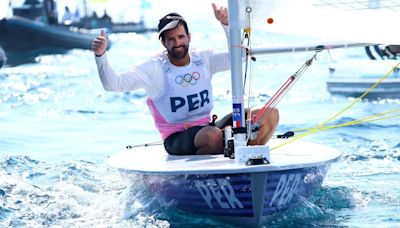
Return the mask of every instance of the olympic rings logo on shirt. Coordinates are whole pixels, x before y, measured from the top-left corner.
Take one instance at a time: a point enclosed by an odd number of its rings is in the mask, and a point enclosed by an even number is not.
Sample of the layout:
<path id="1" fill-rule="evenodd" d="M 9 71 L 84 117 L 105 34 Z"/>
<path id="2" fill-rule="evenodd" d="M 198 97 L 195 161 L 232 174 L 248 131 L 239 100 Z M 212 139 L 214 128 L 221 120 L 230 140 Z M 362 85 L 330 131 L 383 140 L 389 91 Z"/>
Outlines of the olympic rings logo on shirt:
<path id="1" fill-rule="evenodd" d="M 176 77 L 175 80 L 176 83 L 181 85 L 182 87 L 186 87 L 190 85 L 196 85 L 198 80 L 199 80 L 200 76 L 201 75 L 197 72 L 193 72 L 192 74 L 186 74 L 182 76 L 181 75 Z"/>

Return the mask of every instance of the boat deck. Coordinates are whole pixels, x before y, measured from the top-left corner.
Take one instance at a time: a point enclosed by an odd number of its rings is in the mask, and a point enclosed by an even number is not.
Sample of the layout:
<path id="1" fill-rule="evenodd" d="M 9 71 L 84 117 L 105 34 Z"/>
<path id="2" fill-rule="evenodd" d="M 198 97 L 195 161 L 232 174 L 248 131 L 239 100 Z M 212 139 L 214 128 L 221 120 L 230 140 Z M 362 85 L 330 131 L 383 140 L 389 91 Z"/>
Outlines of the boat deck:
<path id="1" fill-rule="evenodd" d="M 295 141 L 270 152 L 270 164 L 257 165 L 249 166 L 236 164 L 234 159 L 227 158 L 222 155 L 203 155 L 181 156 L 174 156 L 167 153 L 162 145 L 144 147 L 136 147 L 129 149 L 125 149 L 109 158 L 108 162 L 111 167 L 126 171 L 130 171 L 144 173 L 173 174 L 212 174 L 259 172 L 285 170 L 323 165 L 334 161 L 340 157 L 341 153 L 335 149 L 322 145 L 304 141 Z M 268 144 L 271 148 L 287 141 L 283 139 L 272 139 Z"/>

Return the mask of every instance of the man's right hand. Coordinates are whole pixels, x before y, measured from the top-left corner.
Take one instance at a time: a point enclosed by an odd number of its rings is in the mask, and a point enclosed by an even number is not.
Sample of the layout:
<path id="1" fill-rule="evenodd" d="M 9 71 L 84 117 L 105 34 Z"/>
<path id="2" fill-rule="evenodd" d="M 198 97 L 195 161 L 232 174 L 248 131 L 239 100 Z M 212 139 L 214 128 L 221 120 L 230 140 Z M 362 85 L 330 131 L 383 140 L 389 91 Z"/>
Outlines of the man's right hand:
<path id="1" fill-rule="evenodd" d="M 105 52 L 107 48 L 107 38 L 106 38 L 104 30 L 101 30 L 101 34 L 95 38 L 92 44 L 92 49 L 96 56 L 102 56 Z"/>

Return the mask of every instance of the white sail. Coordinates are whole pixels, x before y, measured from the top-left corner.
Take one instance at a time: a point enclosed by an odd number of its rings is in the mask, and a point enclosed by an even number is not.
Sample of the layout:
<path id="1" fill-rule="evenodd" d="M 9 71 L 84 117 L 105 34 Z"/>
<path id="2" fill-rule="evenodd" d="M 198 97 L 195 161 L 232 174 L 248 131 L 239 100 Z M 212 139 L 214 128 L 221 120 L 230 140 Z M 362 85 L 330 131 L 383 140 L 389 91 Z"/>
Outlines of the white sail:
<path id="1" fill-rule="evenodd" d="M 373 43 L 380 44 L 400 44 L 400 33 L 397 32 L 398 24 L 400 20 L 400 1 L 376 0 L 341 1 L 337 0 L 291 1 L 289 0 L 249 0 L 245 1 L 241 1 L 240 19 L 241 23 L 244 27 L 248 26 L 250 21 L 252 28 L 265 30 L 270 32 L 297 35 L 311 36 L 331 40 L 343 40 L 355 42 Z"/>

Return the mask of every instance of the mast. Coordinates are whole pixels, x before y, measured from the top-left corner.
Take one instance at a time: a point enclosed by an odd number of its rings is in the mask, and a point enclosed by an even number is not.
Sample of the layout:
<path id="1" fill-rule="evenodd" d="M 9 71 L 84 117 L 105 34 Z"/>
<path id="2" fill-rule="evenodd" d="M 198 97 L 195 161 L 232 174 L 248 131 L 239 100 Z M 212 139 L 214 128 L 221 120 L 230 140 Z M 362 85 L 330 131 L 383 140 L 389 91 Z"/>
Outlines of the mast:
<path id="1" fill-rule="evenodd" d="M 269 164 L 270 158 L 268 145 L 247 146 L 246 127 L 244 108 L 244 98 L 242 62 L 242 58 L 244 55 L 244 51 L 241 45 L 241 31 L 244 27 L 246 21 L 244 15 L 241 14 L 240 8 L 245 4 L 243 0 L 228 0 L 229 26 L 230 52 L 232 87 L 232 102 L 233 138 L 230 128 L 228 127 L 224 129 L 225 143 L 224 155 L 231 158 L 234 158 L 236 164 L 254 165 L 263 164 Z M 251 12 L 251 7 L 247 5 L 246 12 Z M 245 1 L 245 2 L 249 5 L 249 1 Z"/>
<path id="2" fill-rule="evenodd" d="M 242 61 L 241 35 L 240 9 L 239 4 L 240 0 L 228 0 L 229 25 L 230 53 L 231 67 L 232 89 L 232 111 L 233 128 L 235 139 L 235 145 L 239 144 L 240 145 L 246 144 L 246 133 L 245 124 L 244 105 L 243 84 Z"/>

